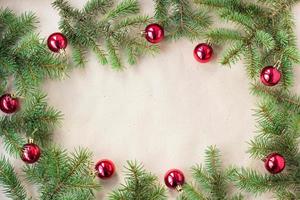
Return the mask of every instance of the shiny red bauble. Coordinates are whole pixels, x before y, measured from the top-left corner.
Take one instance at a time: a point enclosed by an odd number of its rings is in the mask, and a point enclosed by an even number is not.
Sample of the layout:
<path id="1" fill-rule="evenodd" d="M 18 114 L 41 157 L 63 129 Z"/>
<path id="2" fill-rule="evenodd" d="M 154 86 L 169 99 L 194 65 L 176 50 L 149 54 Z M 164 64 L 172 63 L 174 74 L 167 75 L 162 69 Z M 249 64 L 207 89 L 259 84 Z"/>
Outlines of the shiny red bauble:
<path id="1" fill-rule="evenodd" d="M 276 67 L 270 66 L 266 66 L 261 72 L 260 78 L 262 83 L 267 86 L 274 86 L 278 84 L 280 82 L 281 78 L 281 73 Z"/>
<path id="2" fill-rule="evenodd" d="M 21 154 L 21 158 L 24 162 L 28 164 L 32 164 L 38 161 L 40 157 L 41 153 L 40 147 L 37 145 L 33 143 L 27 143 L 22 147 Z"/>
<path id="3" fill-rule="evenodd" d="M 95 166 L 96 173 L 99 178 L 104 179 L 110 178 L 114 173 L 115 171 L 115 167 L 114 163 L 110 160 L 105 159 L 98 161 Z"/>
<path id="4" fill-rule="evenodd" d="M 210 61 L 213 55 L 213 49 L 209 44 L 203 43 L 201 43 L 197 45 L 194 50 L 193 55 L 194 53 L 194 57 L 198 62 L 202 63 L 206 63 Z"/>
<path id="5" fill-rule="evenodd" d="M 164 181 L 167 187 L 171 188 L 172 189 L 177 189 L 179 192 L 182 188 L 182 186 L 185 182 L 185 177 L 182 171 L 181 171 L 177 169 L 171 169 L 165 174 Z"/>
<path id="6" fill-rule="evenodd" d="M 286 163 L 285 158 L 281 155 L 277 153 L 273 153 L 269 155 L 268 155 L 266 159 L 265 160 L 265 166 L 266 170 L 272 174 L 277 174 L 281 172 L 285 169 Z"/>
<path id="7" fill-rule="evenodd" d="M 0 110 L 5 113 L 7 114 L 11 114 L 17 112 L 20 107 L 20 102 L 18 98 L 13 98 L 11 94 L 5 94 L 0 97 Z"/>
<path id="8" fill-rule="evenodd" d="M 148 25 L 145 29 L 145 37 L 150 43 L 154 43 L 155 44 L 161 42 L 164 38 L 164 31 L 163 27 L 158 24 L 152 24 Z"/>
<path id="9" fill-rule="evenodd" d="M 48 37 L 47 44 L 49 49 L 53 52 L 57 53 L 66 48 L 68 43 L 67 38 L 61 33 L 57 32 L 52 34 Z"/>

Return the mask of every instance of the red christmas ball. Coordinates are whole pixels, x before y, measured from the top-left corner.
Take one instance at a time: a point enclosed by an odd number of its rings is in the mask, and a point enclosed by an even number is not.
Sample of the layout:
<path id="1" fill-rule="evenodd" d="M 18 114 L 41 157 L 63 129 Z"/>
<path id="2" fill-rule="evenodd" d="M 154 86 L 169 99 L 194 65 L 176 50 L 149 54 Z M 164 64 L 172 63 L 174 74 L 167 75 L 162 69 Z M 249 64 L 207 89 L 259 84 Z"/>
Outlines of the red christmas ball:
<path id="1" fill-rule="evenodd" d="M 148 25 L 145 29 L 145 37 L 150 43 L 154 43 L 154 44 L 158 43 L 164 39 L 164 31 L 163 27 L 158 24 L 152 24 Z"/>
<path id="2" fill-rule="evenodd" d="M 184 184 L 185 180 L 185 178 L 183 172 L 177 169 L 170 169 L 165 175 L 164 179 L 166 186 L 172 189 L 176 189 L 180 191 L 183 184 Z"/>
<path id="3" fill-rule="evenodd" d="M 194 50 L 194 56 L 197 61 L 201 63 L 206 63 L 210 61 L 213 55 L 213 48 L 209 45 L 205 43 L 201 43 L 197 45 Z"/>
<path id="4" fill-rule="evenodd" d="M 95 166 L 95 169 L 98 177 L 102 179 L 106 179 L 111 177 L 114 174 L 115 170 L 115 166 L 113 162 L 110 160 L 104 159 L 99 161 L 98 161 Z"/>
<path id="5" fill-rule="evenodd" d="M 37 162 L 39 160 L 41 153 L 40 147 L 37 145 L 33 143 L 27 143 L 22 147 L 21 154 L 21 159 L 26 163 L 31 164 Z"/>
<path id="6" fill-rule="evenodd" d="M 260 78 L 262 83 L 267 86 L 274 86 L 278 84 L 281 79 L 281 73 L 276 67 L 270 66 L 266 66 L 261 72 Z"/>
<path id="7" fill-rule="evenodd" d="M 0 97 L 0 110 L 5 113 L 7 114 L 11 114 L 17 111 L 20 107 L 20 102 L 18 98 L 13 98 L 11 94 L 5 94 Z"/>
<path id="8" fill-rule="evenodd" d="M 281 172 L 285 169 L 286 163 L 285 158 L 281 155 L 277 153 L 273 153 L 269 155 L 268 155 L 265 161 L 265 166 L 266 170 L 273 174 L 277 174 Z"/>
<path id="9" fill-rule="evenodd" d="M 67 38 L 61 33 L 57 32 L 52 34 L 48 37 L 47 44 L 49 49 L 53 52 L 57 53 L 61 50 L 66 48 L 67 46 L 67 42 L 68 44 Z"/>

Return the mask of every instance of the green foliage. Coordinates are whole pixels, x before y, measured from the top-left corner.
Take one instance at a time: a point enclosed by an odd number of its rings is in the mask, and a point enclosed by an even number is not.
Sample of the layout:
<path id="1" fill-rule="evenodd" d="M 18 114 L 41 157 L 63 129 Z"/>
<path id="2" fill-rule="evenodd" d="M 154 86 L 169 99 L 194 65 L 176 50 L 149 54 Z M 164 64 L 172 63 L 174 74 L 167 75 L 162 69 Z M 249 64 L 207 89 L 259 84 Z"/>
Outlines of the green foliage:
<path id="1" fill-rule="evenodd" d="M 11 10 L 5 9 L 0 9 L 0 23 L 1 27 L 0 32 L 1 36 L 0 43 L 0 66 L 1 92 L 5 91 L 9 87 L 15 86 L 15 93 L 24 97 L 35 92 L 35 91 L 46 78 L 61 78 L 64 74 L 66 70 L 66 60 L 60 57 L 50 53 L 43 41 L 35 34 L 33 32 L 37 23 L 37 18 L 31 13 L 26 13 L 19 16 L 15 15 Z M 15 84 L 7 83 L 8 79 L 13 79 Z"/>
<path id="2" fill-rule="evenodd" d="M 252 88 L 253 93 L 263 99 L 259 102 L 259 107 L 256 112 L 258 126 L 257 126 L 259 134 L 250 143 L 250 147 L 249 152 L 253 158 L 263 159 L 271 153 L 276 152 L 281 154 L 285 157 L 287 164 L 286 170 L 281 175 L 268 175 L 260 173 L 250 169 L 233 169 L 231 173 L 232 179 L 240 189 L 256 194 L 261 194 L 265 192 L 273 192 L 278 199 L 300 199 L 300 193 L 299 187 L 300 161 L 299 142 L 300 132 L 300 102 L 299 98 L 288 91 L 277 88 L 267 88 L 259 84 L 254 84 Z"/>
<path id="3" fill-rule="evenodd" d="M 92 50 L 97 57 L 100 63 L 104 65 L 110 63 L 114 69 L 122 69 L 123 65 L 121 55 L 124 54 L 128 57 L 128 64 L 136 64 L 139 56 L 156 53 L 158 49 L 157 46 L 151 45 L 141 36 L 141 32 L 150 21 L 150 17 L 139 15 L 139 6 L 137 0 L 124 0 L 114 7 L 112 0 L 92 0 L 88 1 L 82 10 L 72 8 L 66 0 L 54 0 L 53 5 L 59 12 L 62 18 L 60 22 L 60 29 L 67 37 L 73 49 L 73 59 L 76 64 L 82 66 L 86 63 L 86 55 L 88 50 Z"/>
<path id="4" fill-rule="evenodd" d="M 274 101 L 279 105 L 290 112 L 299 113 L 300 113 L 300 98 L 298 95 L 292 94 L 289 90 L 285 90 L 281 88 L 277 87 L 271 88 L 270 87 L 266 87 L 259 83 L 253 83 L 251 89 L 253 94 L 259 97 L 263 100 L 269 101 Z"/>
<path id="5" fill-rule="evenodd" d="M 1 157 L 0 160 L 0 183 L 3 188 L 4 188 L 4 192 L 7 197 L 14 200 L 25 200 L 27 199 L 27 195 L 25 190 L 15 172 L 12 166 L 9 162 L 5 157 Z"/>
<path id="6" fill-rule="evenodd" d="M 0 41 L 0 90 L 1 94 L 6 92 L 11 93 L 22 99 L 22 110 L 14 115 L 1 117 L 0 122 L 0 136 L 2 136 L 5 146 L 9 153 L 18 155 L 21 147 L 25 142 L 25 136 L 34 138 L 39 145 L 43 145 L 49 141 L 51 133 L 61 117 L 60 113 L 54 109 L 48 106 L 45 100 L 46 96 L 40 93 L 40 86 L 42 82 L 49 78 L 54 79 L 59 79 L 65 76 L 67 68 L 66 58 L 51 53 L 46 46 L 44 41 L 37 35 L 34 32 L 38 21 L 34 14 L 30 13 L 25 13 L 18 16 L 9 9 L 0 9 L 0 32 L 1 36 Z"/>
<path id="7" fill-rule="evenodd" d="M 220 63 L 224 65 L 232 65 L 243 58 L 245 62 L 249 76 L 252 80 L 258 80 L 258 75 L 264 66 L 270 66 L 279 65 L 283 75 L 282 82 L 282 86 L 286 88 L 292 85 L 293 81 L 293 63 L 299 63 L 300 54 L 296 47 L 293 18 L 291 14 L 291 7 L 285 4 L 293 4 L 297 2 L 277 1 L 264 1 L 264 6 L 255 2 L 235 0 L 194 0 L 197 4 L 212 11 L 217 11 L 218 16 L 228 24 L 231 28 L 218 28 L 209 30 L 206 34 L 207 40 L 216 45 L 226 45 L 227 49 L 221 59 Z M 281 11 L 274 15 L 274 9 Z"/>
<path id="8" fill-rule="evenodd" d="M 254 194 L 259 195 L 266 192 L 272 192 L 277 199 L 284 200 L 284 199 L 289 200 L 299 199 L 300 192 L 296 185 L 299 185 L 299 175 L 291 174 L 286 174 L 286 173 L 278 175 L 272 175 L 260 174 L 254 170 L 242 168 L 240 169 L 231 169 L 231 179 L 236 185 L 239 188 L 254 195 Z"/>
<path id="9" fill-rule="evenodd" d="M 298 148 L 299 128 L 300 118 L 299 114 L 291 113 L 281 107 L 277 105 L 273 102 L 268 101 L 261 104 L 258 113 L 258 123 L 259 129 L 261 134 L 255 137 L 255 139 L 251 142 L 251 146 L 250 151 L 253 156 L 261 159 L 265 156 L 273 152 L 278 152 L 285 156 L 290 162 L 289 162 L 292 166 L 292 163 L 299 163 L 295 159 L 299 155 Z"/>
<path id="10" fill-rule="evenodd" d="M 60 148 L 55 147 L 51 147 L 43 150 L 43 154 L 38 164 L 25 166 L 24 171 L 26 173 L 26 177 L 28 181 L 38 186 L 39 194 L 40 194 L 39 198 L 45 200 L 64 200 L 69 199 L 86 200 L 95 199 L 94 195 L 94 191 L 99 189 L 100 185 L 95 180 L 95 176 L 92 172 L 92 163 L 91 158 L 92 154 L 88 151 L 84 149 L 80 149 L 69 155 L 65 151 Z"/>
<path id="11" fill-rule="evenodd" d="M 188 0 L 155 0 L 155 14 L 154 18 L 158 23 L 162 24 L 167 33 L 167 38 L 175 39 L 176 40 L 183 37 L 193 40 L 198 39 L 202 36 L 204 31 L 209 27 L 211 23 L 211 19 L 204 10 L 198 9 L 194 9 L 195 6 Z"/>
<path id="12" fill-rule="evenodd" d="M 259 2 L 264 3 L 262 4 L 268 5 L 272 8 L 273 12 L 273 15 L 279 14 L 280 10 L 288 9 L 293 8 L 291 7 L 300 1 L 298 0 L 259 0 Z"/>
<path id="13" fill-rule="evenodd" d="M 144 38 L 139 35 L 148 23 L 157 22 L 164 26 L 167 38 L 175 40 L 183 37 L 192 40 L 203 38 L 214 45 L 225 45 L 225 51 L 219 63 L 229 66 L 243 60 L 252 83 L 252 93 L 260 98 L 256 112 L 258 135 L 251 140 L 249 152 L 252 158 L 263 159 L 270 153 L 278 152 L 286 158 L 287 166 L 283 173 L 276 175 L 270 175 L 246 168 L 232 168 L 223 171 L 219 151 L 212 146 L 207 150 L 205 165 L 199 165 L 192 168 L 194 182 L 185 184 L 179 200 L 218 200 L 229 199 L 236 200 L 243 199 L 242 194 L 231 196 L 230 185 L 232 181 L 239 190 L 258 195 L 267 192 L 272 192 L 277 199 L 288 200 L 300 199 L 300 155 L 299 148 L 300 126 L 300 97 L 289 92 L 293 82 L 293 65 L 300 62 L 300 54 L 296 46 L 295 26 L 291 9 L 300 0 L 259 0 L 253 1 L 231 0 L 194 0 L 198 7 L 188 0 L 155 0 L 155 17 L 141 16 L 137 0 L 124 0 L 115 6 L 111 0 L 89 0 L 81 10 L 73 8 L 67 0 L 54 0 L 53 5 L 61 14 L 60 29 L 67 37 L 72 47 L 73 61 L 82 66 L 87 62 L 86 58 L 89 51 L 93 52 L 102 64 L 111 64 L 114 69 L 122 69 L 124 65 L 121 55 L 126 55 L 129 64 L 135 64 L 140 56 L 157 52 L 158 48 L 146 42 Z M 57 79 L 63 78 L 68 70 L 67 60 L 64 56 L 50 53 L 45 44 L 34 32 L 37 22 L 36 18 L 31 12 L 18 16 L 8 9 L 0 9 L 0 93 L 11 92 L 22 98 L 22 108 L 17 114 L 0 117 L 0 135 L 8 152 L 16 156 L 25 142 L 25 138 L 32 137 L 42 148 L 42 156 L 37 164 L 24 167 L 24 171 L 27 180 L 38 188 L 39 198 L 44 200 L 95 199 L 94 192 L 100 188 L 92 172 L 91 153 L 83 148 L 70 155 L 60 148 L 51 146 L 51 134 L 59 123 L 62 116 L 60 112 L 47 105 L 46 96 L 40 90 L 40 86 L 46 78 Z M 109 200 L 155 200 L 166 199 L 165 189 L 159 184 L 155 176 L 145 171 L 143 167 L 135 162 L 128 162 L 125 182 L 108 196 Z M 0 184 L 4 189 L 5 194 L 12 199 L 29 199 L 14 169 L 6 158 L 0 157 Z M 257 83 L 261 69 L 270 65 L 279 67 L 282 74 L 281 84 L 273 89 Z M 212 27 L 210 12 L 215 14 L 226 23 L 220 27 Z"/>
<path id="14" fill-rule="evenodd" d="M 32 138 L 38 144 L 42 146 L 48 144 L 51 140 L 52 133 L 59 123 L 62 117 L 61 113 L 53 108 L 48 106 L 46 102 L 46 96 L 39 92 L 27 98 L 22 102 L 22 109 L 14 115 L 10 116 L 3 116 L 0 120 L 0 136 L 2 136 L 7 150 L 12 154 L 18 156 L 21 148 L 25 142 L 25 138 Z"/>
<path id="15" fill-rule="evenodd" d="M 127 162 L 126 171 L 125 183 L 118 189 L 112 192 L 109 196 L 109 200 L 163 200 L 167 199 L 165 193 L 165 189 L 161 186 L 159 184 L 155 176 L 145 171 L 142 165 L 135 162 Z"/>
<path id="16" fill-rule="evenodd" d="M 204 200 L 211 199 L 209 200 L 243 199 L 243 197 L 239 194 L 235 196 L 230 197 L 228 190 L 229 177 L 227 173 L 222 170 L 222 165 L 220 157 L 220 151 L 211 145 L 206 152 L 205 166 L 200 165 L 196 165 L 196 166 L 192 168 L 192 172 L 195 183 L 191 184 L 185 184 L 183 188 L 183 194 L 178 198 L 181 200 Z"/>
<path id="17" fill-rule="evenodd" d="M 214 44 L 219 45 L 226 45 L 227 49 L 221 59 L 221 64 L 226 65 L 231 65 L 242 59 L 244 60 L 246 65 L 249 76 L 254 83 L 252 87 L 252 92 L 260 98 L 259 107 L 256 111 L 257 121 L 257 126 L 259 134 L 250 142 L 250 147 L 249 152 L 253 158 L 263 159 L 271 153 L 277 152 L 283 155 L 287 162 L 287 168 L 282 174 L 274 176 L 259 173 L 254 170 L 242 168 L 238 169 L 234 168 L 229 171 L 229 176 L 239 189 L 258 195 L 267 192 L 271 192 L 279 199 L 300 199 L 299 183 L 300 165 L 299 139 L 300 109 L 300 100 L 298 96 L 292 94 L 289 90 L 293 82 L 293 65 L 300 62 L 299 52 L 296 46 L 296 41 L 294 33 L 294 23 L 291 11 L 292 6 L 299 1 L 275 0 L 262 0 L 253 2 L 236 0 L 194 0 L 201 6 L 217 12 L 218 16 L 225 21 L 230 23 L 230 28 L 218 28 L 209 30 L 206 34 L 206 38 Z M 259 78 L 260 72 L 263 66 L 279 66 L 282 76 L 281 85 L 274 88 L 270 88 L 256 82 Z"/>

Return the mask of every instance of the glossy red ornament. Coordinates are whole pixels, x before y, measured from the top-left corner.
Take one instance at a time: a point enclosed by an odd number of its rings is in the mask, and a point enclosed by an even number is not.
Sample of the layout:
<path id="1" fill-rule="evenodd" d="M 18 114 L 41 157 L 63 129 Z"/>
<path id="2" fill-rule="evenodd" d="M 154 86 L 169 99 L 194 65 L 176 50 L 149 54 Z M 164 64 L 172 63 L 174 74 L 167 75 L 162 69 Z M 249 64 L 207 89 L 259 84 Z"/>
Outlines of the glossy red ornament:
<path id="1" fill-rule="evenodd" d="M 276 67 L 270 66 L 266 66 L 261 72 L 260 78 L 262 83 L 267 86 L 274 86 L 278 84 L 280 82 L 281 78 L 281 73 Z"/>
<path id="2" fill-rule="evenodd" d="M 158 24 L 152 24 L 148 25 L 145 29 L 145 37 L 150 43 L 154 43 L 155 44 L 161 42 L 164 38 L 164 31 L 163 27 Z"/>
<path id="3" fill-rule="evenodd" d="M 41 153 L 40 147 L 37 145 L 33 143 L 27 143 L 22 147 L 21 154 L 21 158 L 25 163 L 32 164 L 38 161 L 40 157 Z"/>
<path id="4" fill-rule="evenodd" d="M 61 33 L 57 32 L 52 34 L 48 37 L 47 43 L 48 47 L 51 51 L 57 53 L 61 51 L 59 50 L 65 49 L 67 46 L 67 42 L 68 44 L 67 38 Z"/>
<path id="5" fill-rule="evenodd" d="M 269 155 L 268 155 L 266 159 L 265 160 L 265 166 L 266 170 L 270 172 L 272 174 L 277 174 L 281 172 L 285 169 L 286 163 L 285 158 L 281 155 L 277 153 L 273 153 Z"/>
<path id="6" fill-rule="evenodd" d="M 106 179 L 111 177 L 114 174 L 115 170 L 115 166 L 114 164 L 111 160 L 105 159 L 98 161 L 95 166 L 95 169 L 98 177 L 102 179 Z"/>
<path id="7" fill-rule="evenodd" d="M 193 55 L 194 53 L 194 57 L 198 62 L 202 63 L 206 63 L 210 61 L 213 55 L 213 49 L 209 44 L 203 43 L 201 43 L 197 45 L 194 50 Z"/>
<path id="8" fill-rule="evenodd" d="M 18 98 L 13 98 L 11 94 L 5 94 L 0 97 L 0 110 L 5 113 L 7 114 L 11 114 L 17 111 L 20 107 L 20 102 Z"/>
<path id="9" fill-rule="evenodd" d="M 170 169 L 165 175 L 164 179 L 166 186 L 172 189 L 178 189 L 176 190 L 180 191 L 182 190 L 182 186 L 185 182 L 185 177 L 182 171 L 181 171 L 177 169 Z"/>

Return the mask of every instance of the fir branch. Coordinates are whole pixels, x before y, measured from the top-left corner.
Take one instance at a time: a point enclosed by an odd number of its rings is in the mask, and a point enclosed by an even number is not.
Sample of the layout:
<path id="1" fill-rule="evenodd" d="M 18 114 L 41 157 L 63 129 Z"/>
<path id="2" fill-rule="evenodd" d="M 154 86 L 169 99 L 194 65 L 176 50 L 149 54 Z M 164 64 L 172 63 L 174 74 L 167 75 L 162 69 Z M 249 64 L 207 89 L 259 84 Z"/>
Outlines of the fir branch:
<path id="1" fill-rule="evenodd" d="M 115 69 L 121 69 L 121 62 L 119 54 L 117 49 L 113 44 L 112 40 L 111 39 L 107 39 L 106 42 L 106 46 L 108 50 L 109 58 L 110 62 Z"/>
<path id="2" fill-rule="evenodd" d="M 219 11 L 219 14 L 221 18 L 227 21 L 230 21 L 245 29 L 247 31 L 254 31 L 255 27 L 255 21 L 253 21 L 252 17 L 243 13 L 239 12 L 236 12 L 232 10 L 223 9 Z"/>
<path id="3" fill-rule="evenodd" d="M 234 64 L 239 60 L 240 60 L 242 55 L 243 55 L 245 46 L 243 42 L 236 42 L 227 50 L 225 52 L 220 62 L 223 65 L 228 65 L 230 66 Z"/>
<path id="4" fill-rule="evenodd" d="M 14 76 L 16 80 L 16 87 L 18 95 L 25 96 L 34 92 L 38 89 L 40 85 L 44 80 L 48 78 L 55 79 L 60 79 L 65 76 L 67 68 L 66 60 L 62 57 L 57 56 L 53 54 L 49 53 L 49 51 L 44 44 L 36 34 L 28 34 L 19 41 L 14 48 L 12 53 L 17 61 L 16 69 L 15 67 L 14 72 Z"/>
<path id="5" fill-rule="evenodd" d="M 5 47 L 11 47 L 16 43 L 14 42 L 18 40 L 21 38 L 26 34 L 30 32 L 36 28 L 36 23 L 38 22 L 36 16 L 32 13 L 25 13 L 18 17 L 10 10 L 8 9 L 4 9 L 6 10 L 0 10 L 0 13 L 2 13 L 1 20 L 2 25 L 7 28 L 0 34 L 2 34 L 2 38 L 0 42 L 2 50 Z"/>
<path id="6" fill-rule="evenodd" d="M 291 94 L 291 92 L 285 90 L 280 88 L 267 88 L 262 85 L 263 84 L 255 83 L 257 84 L 253 84 L 251 90 L 253 94 L 261 97 L 266 99 L 270 99 L 276 101 L 282 106 L 283 106 L 288 110 L 291 112 L 298 113 L 300 112 L 300 100 L 298 96 Z"/>
<path id="7" fill-rule="evenodd" d="M 113 30 L 116 31 L 124 29 L 127 31 L 128 31 L 133 27 L 139 27 L 141 23 L 145 24 L 150 22 L 151 20 L 152 19 L 148 16 L 130 16 L 130 17 L 122 19 L 115 24 L 114 25 Z"/>
<path id="8" fill-rule="evenodd" d="M 142 165 L 141 165 L 136 162 L 132 162 L 128 161 L 127 163 L 126 170 L 125 174 L 126 172 L 125 182 L 119 189 L 115 190 L 109 195 L 109 199 L 112 200 L 125 200 L 123 199 L 130 200 L 166 200 L 165 189 L 157 183 L 157 177 L 145 171 Z"/>
<path id="9" fill-rule="evenodd" d="M 155 11 L 154 18 L 160 23 L 161 23 L 165 25 L 169 19 L 165 16 L 168 16 L 169 8 L 170 2 L 171 4 L 170 0 L 156 0 L 154 1 L 155 5 Z"/>
<path id="10" fill-rule="evenodd" d="M 51 136 L 53 131 L 59 124 L 62 117 L 61 113 L 53 108 L 47 105 L 46 100 L 46 96 L 43 94 L 38 92 L 29 98 L 29 97 L 23 101 L 22 110 L 12 116 L 5 116 L 0 119 L 0 135 L 3 135 L 5 145 L 9 151 L 12 155 L 18 155 L 21 148 L 24 143 L 24 136 L 34 139 L 36 143 L 42 146 L 49 144 L 51 140 Z"/>
<path id="11" fill-rule="evenodd" d="M 207 32 L 206 35 L 207 40 L 213 43 L 214 44 L 218 44 L 230 43 L 238 41 L 240 41 L 242 37 L 243 38 L 242 34 L 238 31 L 236 30 L 221 28 L 216 28 L 218 29 L 214 29 Z"/>
<path id="12" fill-rule="evenodd" d="M 52 4 L 53 7 L 59 10 L 59 14 L 65 18 L 67 18 L 71 17 L 77 19 L 82 17 L 82 15 L 78 9 L 76 9 L 72 8 L 68 1 L 62 0 L 55 0 Z M 86 6 L 88 7 L 91 5 Z M 93 11 L 92 8 L 91 11 Z"/>
<path id="13" fill-rule="evenodd" d="M 37 93 L 31 98 L 24 102 L 24 107 L 27 108 L 23 112 L 19 113 L 21 115 L 16 115 L 16 121 L 20 121 L 24 127 L 18 131 L 24 131 L 28 137 L 29 136 L 38 141 L 42 144 L 47 144 L 46 140 L 48 139 L 56 127 L 57 128 L 60 124 L 61 119 L 62 121 L 62 113 L 47 105 L 46 100 L 46 95 L 41 93 Z"/>
<path id="14" fill-rule="evenodd" d="M 138 1 L 136 0 L 123 0 L 122 2 L 118 4 L 115 8 L 107 12 L 106 16 L 103 18 L 106 20 L 111 20 L 116 19 L 121 17 L 126 16 L 133 14 L 138 14 L 140 10 L 139 8 Z"/>
<path id="15" fill-rule="evenodd" d="M 245 191 L 250 192 L 254 194 L 261 194 L 267 192 L 272 192 L 279 193 L 293 187 L 293 184 L 288 176 L 284 175 L 278 175 L 274 176 L 262 175 L 257 172 L 253 170 L 243 168 L 239 170 L 235 169 L 231 169 L 230 172 L 230 178 L 235 182 L 236 186 Z"/>
<path id="16" fill-rule="evenodd" d="M 253 45 L 247 45 L 249 46 L 245 47 L 244 55 L 247 72 L 250 78 L 255 79 L 260 72 L 263 66 L 262 65 L 262 61 L 261 56 L 259 52 L 259 49 Z"/>
<path id="17" fill-rule="evenodd" d="M 269 52 L 275 48 L 275 41 L 273 37 L 268 33 L 264 31 L 260 31 L 262 30 L 256 32 L 255 38 L 257 45 L 262 45 L 263 48 L 268 52 Z"/>
<path id="18" fill-rule="evenodd" d="M 19 133 L 15 132 L 12 130 L 2 130 L 2 132 L 0 135 L 1 135 L 3 139 L 3 143 L 6 151 L 10 154 L 18 158 L 23 145 L 25 144 L 25 140 Z"/>
<path id="19" fill-rule="evenodd" d="M 193 4 L 188 0 L 166 0 L 168 1 L 155 0 L 155 17 L 154 15 L 155 20 L 162 24 L 165 30 L 169 33 L 166 37 L 172 39 L 177 40 L 183 37 L 188 39 L 193 40 L 197 39 L 204 35 L 201 33 L 211 25 L 211 20 L 208 14 L 203 10 L 199 10 L 193 9 Z"/>
<path id="20" fill-rule="evenodd" d="M 60 24 L 60 28 L 65 35 L 66 35 L 74 49 L 72 58 L 73 57 L 75 64 L 82 66 L 86 63 L 86 55 L 88 50 L 92 50 L 97 57 L 100 63 L 104 65 L 110 63 L 114 69 L 120 69 L 124 68 L 121 55 L 123 51 L 127 52 L 127 40 L 134 41 L 135 44 L 141 44 L 145 39 L 139 36 L 141 31 L 150 20 L 149 16 L 143 16 L 139 15 L 139 5 L 137 0 L 124 0 L 115 6 L 114 7 L 112 1 L 102 0 L 91 0 L 87 2 L 82 12 L 72 8 L 66 0 L 55 0 L 53 6 L 60 11 L 59 12 L 62 17 Z M 151 45 L 140 45 L 137 50 L 144 53 L 138 53 L 131 48 L 132 53 L 129 62 L 130 64 L 134 64 L 139 56 L 150 53 L 154 53 L 156 51 L 148 51 L 154 48 L 147 48 Z M 78 17 L 69 13 L 69 12 L 78 13 Z"/>
<path id="21" fill-rule="evenodd" d="M 199 191 L 198 187 L 193 185 L 187 184 L 186 183 L 183 187 L 183 191 L 185 191 L 179 196 L 178 200 L 206 200 L 210 198 L 207 198 L 203 193 L 202 195 L 202 191 Z"/>
<path id="22" fill-rule="evenodd" d="M 1 27 L 0 51 L 1 59 L 0 57 L 1 70 L 0 68 L 1 76 L 1 90 L 7 90 L 7 80 L 14 76 L 14 84 L 15 88 L 8 88 L 11 89 L 16 89 L 15 93 L 24 97 L 33 93 L 38 89 L 43 81 L 48 78 L 63 78 L 67 69 L 66 59 L 55 55 L 51 54 L 39 36 L 33 33 L 37 23 L 37 19 L 35 15 L 31 13 L 25 13 L 18 16 L 9 9 L 0 9 L 0 15 L 1 19 L 0 23 Z"/>
<path id="23" fill-rule="evenodd" d="M 186 200 L 196 200 L 213 199 L 220 200 L 229 199 L 228 186 L 228 178 L 226 173 L 222 169 L 220 158 L 220 154 L 219 150 L 212 146 L 206 150 L 206 154 L 205 167 L 198 165 L 192 168 L 193 176 L 195 180 L 196 184 L 185 184 L 183 188 L 183 193 L 179 199 Z M 242 198 L 241 194 L 236 196 Z"/>
<path id="24" fill-rule="evenodd" d="M 277 16 L 273 16 L 271 6 L 266 3 L 267 6 L 262 6 L 257 2 L 252 3 L 248 1 L 224 0 L 196 0 L 194 1 L 202 7 L 208 8 L 212 11 L 216 11 L 220 18 L 230 23 L 234 23 L 238 25 L 238 28 L 229 31 L 225 29 L 213 29 L 207 33 L 208 40 L 210 39 L 217 44 L 230 44 L 221 60 L 221 64 L 226 65 L 231 65 L 244 58 L 249 76 L 254 80 L 258 77 L 263 66 L 275 65 L 275 63 L 280 63 L 283 76 L 281 82 L 283 87 L 287 88 L 291 86 L 293 82 L 293 64 L 299 62 L 299 53 L 296 47 L 294 32 L 294 24 L 290 9 L 285 9 Z"/>
<path id="25" fill-rule="evenodd" d="M 69 156 L 66 152 L 60 149 L 55 147 L 51 147 L 43 150 L 43 155 L 36 166 L 26 166 L 23 171 L 25 172 L 29 181 L 38 185 L 40 192 L 40 199 L 51 200 L 70 199 L 74 197 L 81 200 L 94 199 L 94 191 L 99 189 L 100 185 L 96 183 L 95 178 L 91 170 L 91 153 L 84 149 L 80 149 L 76 151 Z"/>
<path id="26" fill-rule="evenodd" d="M 24 200 L 29 199 L 27 196 L 26 192 L 17 175 L 11 164 L 9 163 L 8 159 L 2 156 L 0 159 L 0 183 L 4 190 L 4 194 L 9 198 L 15 200 Z"/>
<path id="27" fill-rule="evenodd" d="M 84 66 L 86 63 L 87 62 L 86 57 L 87 52 L 84 48 L 83 46 L 74 46 L 72 50 L 73 50 L 72 53 L 72 57 L 75 63 L 79 66 Z"/>
<path id="28" fill-rule="evenodd" d="M 112 7 L 113 3 L 113 1 L 109 0 L 91 0 L 87 2 L 84 7 L 84 12 L 89 15 L 96 16 L 100 13 L 100 14 L 104 14 L 108 12 L 108 9 Z"/>

